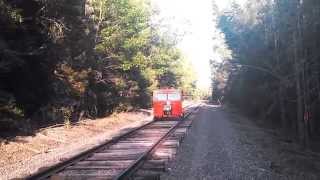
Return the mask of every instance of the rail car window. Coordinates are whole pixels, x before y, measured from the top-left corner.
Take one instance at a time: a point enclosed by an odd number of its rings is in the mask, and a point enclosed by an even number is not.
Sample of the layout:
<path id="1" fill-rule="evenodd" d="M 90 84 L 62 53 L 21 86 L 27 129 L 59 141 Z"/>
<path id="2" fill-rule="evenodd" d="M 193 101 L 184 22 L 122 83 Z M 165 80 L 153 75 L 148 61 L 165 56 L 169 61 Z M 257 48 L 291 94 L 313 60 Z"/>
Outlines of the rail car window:
<path id="1" fill-rule="evenodd" d="M 166 101 L 167 99 L 167 94 L 163 94 L 159 93 L 161 94 L 156 94 L 156 100 L 161 101 Z"/>
<path id="2" fill-rule="evenodd" d="M 181 100 L 181 95 L 178 93 L 170 93 L 172 94 L 168 94 L 168 100 L 175 101 Z"/>

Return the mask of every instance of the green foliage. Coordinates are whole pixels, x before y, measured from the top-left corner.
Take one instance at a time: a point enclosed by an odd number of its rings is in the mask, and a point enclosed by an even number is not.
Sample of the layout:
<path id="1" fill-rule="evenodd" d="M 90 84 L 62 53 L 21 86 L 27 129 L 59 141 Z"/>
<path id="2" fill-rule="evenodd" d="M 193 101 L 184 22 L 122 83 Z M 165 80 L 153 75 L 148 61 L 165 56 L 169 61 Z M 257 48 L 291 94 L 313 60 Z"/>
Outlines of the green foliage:
<path id="1" fill-rule="evenodd" d="M 190 75 L 191 71 L 189 72 L 185 69 L 181 54 L 180 53 L 170 39 L 167 38 L 170 36 L 161 36 L 160 29 L 150 26 L 151 13 L 150 12 L 151 7 L 144 1 L 122 0 L 124 1 L 106 1 L 106 4 L 110 3 L 110 4 L 105 11 L 104 20 L 107 23 L 102 23 L 100 37 L 101 40 L 96 47 L 97 51 L 107 57 L 111 57 L 112 61 L 111 63 L 117 64 L 122 72 L 121 78 L 128 78 L 133 81 L 136 81 L 128 91 L 138 93 L 141 100 L 134 98 L 142 104 L 150 100 L 149 96 L 150 96 L 152 90 L 162 86 L 177 87 L 188 86 L 189 81 L 183 81 L 182 78 L 185 75 Z M 158 41 L 152 41 L 156 39 Z"/>
<path id="2" fill-rule="evenodd" d="M 176 47 L 175 37 L 167 32 L 161 32 L 161 27 L 152 24 L 152 8 L 149 2 L 144 0 L 98 0 L 70 2 L 66 0 L 54 1 L 16 1 L 0 0 L 0 95 L 8 98 L 0 98 L 0 116 L 6 115 L 11 118 L 28 118 L 32 121 L 19 121 L 27 124 L 31 122 L 36 127 L 58 122 L 68 124 L 72 121 L 80 120 L 83 115 L 90 118 L 111 114 L 115 111 L 123 111 L 141 107 L 149 107 L 153 90 L 163 86 L 170 86 L 183 89 L 192 92 L 194 87 L 193 73 L 190 66 Z"/>
<path id="3" fill-rule="evenodd" d="M 63 118 L 64 124 L 66 128 L 70 128 L 71 124 L 71 120 L 72 110 L 69 109 L 71 108 L 64 107 L 63 106 L 60 110 L 63 116 Z"/>
<path id="4" fill-rule="evenodd" d="M 258 116 L 280 126 L 285 130 L 294 132 L 298 135 L 300 140 L 304 145 L 308 144 L 309 136 L 316 133 L 320 129 L 320 125 L 317 121 L 320 113 L 314 109 L 319 108 L 319 69 L 320 65 L 319 56 L 319 47 L 316 45 L 320 43 L 319 32 L 319 13 L 320 5 L 319 1 L 314 0 L 298 1 L 273 1 L 269 0 L 263 1 L 254 0 L 247 3 L 245 9 L 241 9 L 239 6 L 235 5 L 230 9 L 229 13 L 224 14 L 220 17 L 219 26 L 225 35 L 226 42 L 232 51 L 232 58 L 216 67 L 216 72 L 221 79 L 215 79 L 214 84 L 214 89 L 219 96 L 224 96 L 226 101 L 233 103 L 245 112 L 251 115 Z M 221 82 L 225 84 L 223 88 L 217 88 Z"/>
<path id="5" fill-rule="evenodd" d="M 4 0 L 0 0 L 0 14 L 4 20 L 5 18 L 7 22 L 7 23 L 11 23 L 16 24 L 21 23 L 23 21 L 21 13 L 21 9 L 14 8 Z"/>

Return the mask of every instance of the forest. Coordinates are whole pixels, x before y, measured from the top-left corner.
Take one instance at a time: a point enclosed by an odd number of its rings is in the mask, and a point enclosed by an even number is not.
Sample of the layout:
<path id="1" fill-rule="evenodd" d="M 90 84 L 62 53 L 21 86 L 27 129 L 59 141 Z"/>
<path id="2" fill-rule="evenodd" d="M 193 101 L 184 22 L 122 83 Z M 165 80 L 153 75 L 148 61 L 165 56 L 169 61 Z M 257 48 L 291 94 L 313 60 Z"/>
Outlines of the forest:
<path id="1" fill-rule="evenodd" d="M 215 100 L 219 100 L 233 105 L 249 116 L 253 117 L 258 122 L 271 125 L 281 131 L 287 141 L 296 140 L 304 147 L 310 148 L 319 137 L 320 129 L 319 119 L 320 115 L 320 48 L 320 0 L 251 0 L 243 7 L 234 2 L 231 8 L 218 14 L 216 26 L 220 29 L 229 52 L 225 51 L 225 57 L 223 62 L 219 63 L 212 61 L 213 77 L 213 96 Z"/>
<path id="2" fill-rule="evenodd" d="M 149 1 L 141 0 L 81 0 L 77 1 L 61 0 L 0 0 L 0 131 L 2 136 L 7 132 L 30 132 L 34 129 L 60 123 L 70 123 L 78 121 L 83 118 L 94 118 L 106 116 L 114 112 L 133 110 L 137 108 L 145 108 L 150 106 L 150 97 L 154 89 L 161 87 L 178 87 L 188 94 L 195 94 L 195 77 L 191 65 L 183 56 L 176 46 L 179 39 L 169 28 L 156 21 L 157 9 L 152 8 Z"/>

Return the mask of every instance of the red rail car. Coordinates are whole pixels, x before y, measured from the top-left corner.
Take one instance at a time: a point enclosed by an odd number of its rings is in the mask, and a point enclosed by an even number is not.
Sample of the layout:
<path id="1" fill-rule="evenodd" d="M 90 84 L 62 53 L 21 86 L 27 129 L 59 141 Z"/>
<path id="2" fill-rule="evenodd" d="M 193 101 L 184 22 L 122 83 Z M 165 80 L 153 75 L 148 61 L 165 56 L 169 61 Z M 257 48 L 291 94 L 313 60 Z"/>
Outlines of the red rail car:
<path id="1" fill-rule="evenodd" d="M 183 113 L 182 102 L 183 101 L 182 97 L 182 93 L 180 90 L 174 89 L 161 89 L 153 92 L 153 106 L 154 118 L 155 120 L 159 120 L 167 118 L 172 118 L 177 119 L 183 117 Z"/>

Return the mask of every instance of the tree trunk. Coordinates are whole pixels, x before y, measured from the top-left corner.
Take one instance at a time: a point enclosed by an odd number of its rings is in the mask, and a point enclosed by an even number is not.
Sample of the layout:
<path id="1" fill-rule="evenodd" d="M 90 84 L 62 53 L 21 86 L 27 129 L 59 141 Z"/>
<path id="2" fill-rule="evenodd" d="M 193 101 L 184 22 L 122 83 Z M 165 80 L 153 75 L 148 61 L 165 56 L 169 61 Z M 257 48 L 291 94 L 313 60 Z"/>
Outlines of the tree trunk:
<path id="1" fill-rule="evenodd" d="M 280 83 L 279 90 L 279 91 L 278 95 L 279 94 L 278 98 L 279 98 L 280 114 L 281 122 L 281 126 L 285 133 L 287 133 L 288 129 L 288 123 L 286 119 L 286 113 L 284 99 L 285 99 L 284 94 L 285 96 L 283 87 Z"/>
<path id="2" fill-rule="evenodd" d="M 303 24 L 303 13 L 302 11 L 303 1 L 299 1 L 297 5 L 297 17 L 296 30 L 294 34 L 293 32 L 294 50 L 295 72 L 296 83 L 297 103 L 297 115 L 298 135 L 301 146 L 305 148 L 309 146 L 308 120 L 308 114 L 309 113 L 304 110 L 307 110 L 306 97 L 306 87 L 304 86 L 305 82 L 305 68 L 304 64 L 305 64 L 304 60 L 303 47 L 302 42 L 303 44 L 303 32 L 302 28 Z"/>
<path id="3" fill-rule="evenodd" d="M 285 98 L 284 89 L 285 84 L 283 82 L 280 69 L 281 69 L 280 64 L 280 55 L 281 51 L 280 46 L 280 35 L 279 30 L 276 24 L 276 20 L 277 16 L 273 14 L 272 19 L 271 30 L 273 30 L 273 36 L 274 50 L 273 54 L 275 59 L 276 59 L 276 65 L 278 69 L 279 67 L 279 72 L 276 74 L 280 74 L 279 78 L 280 76 L 278 91 L 278 101 L 280 108 L 280 118 L 281 120 L 280 125 L 281 127 L 287 135 L 288 125 L 288 123 L 286 119 Z M 277 5 L 279 1 L 275 0 L 276 9 L 278 9 Z"/>
<path id="4" fill-rule="evenodd" d="M 297 115 L 297 133 L 300 144 L 304 147 L 305 147 L 305 139 L 304 134 L 305 136 L 304 128 L 303 109 L 303 96 L 301 87 L 300 64 L 298 53 L 298 47 L 297 34 L 299 33 L 293 33 L 294 52 L 294 58 L 295 78 L 296 93 L 297 99 L 297 105 L 296 103 L 297 112 L 296 117 Z"/>

